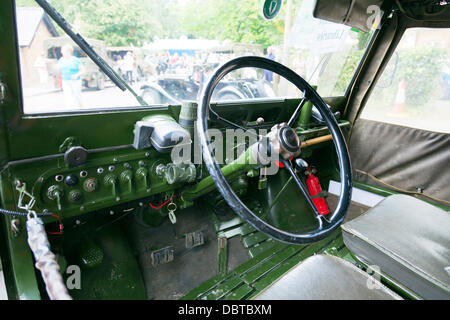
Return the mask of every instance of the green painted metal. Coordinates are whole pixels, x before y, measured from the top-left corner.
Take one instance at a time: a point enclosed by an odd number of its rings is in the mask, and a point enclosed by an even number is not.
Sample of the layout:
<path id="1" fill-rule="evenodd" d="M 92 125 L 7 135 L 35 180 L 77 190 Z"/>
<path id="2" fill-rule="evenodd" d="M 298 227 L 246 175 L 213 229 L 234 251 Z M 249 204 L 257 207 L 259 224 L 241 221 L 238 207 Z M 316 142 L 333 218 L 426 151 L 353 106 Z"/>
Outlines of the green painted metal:
<path id="1" fill-rule="evenodd" d="M 7 145 L 11 142 L 14 146 L 11 150 L 12 157 L 7 160 L 17 160 L 45 156 L 57 156 L 51 158 L 11 163 L 1 172 L 2 193 L 2 207 L 16 210 L 17 193 L 14 189 L 14 180 L 19 179 L 34 187 L 38 200 L 36 208 L 54 211 L 56 204 L 43 197 L 47 188 L 55 183 L 51 178 L 57 173 L 77 173 L 81 168 L 70 168 L 64 163 L 60 148 L 67 139 L 76 140 L 86 149 L 105 148 L 126 145 L 132 143 L 134 123 L 146 116 L 156 114 L 166 114 L 178 119 L 179 106 L 171 106 L 157 109 L 143 108 L 132 110 L 110 110 L 100 114 L 98 113 L 51 115 L 35 117 L 21 115 L 20 105 L 10 105 L 8 114 L 0 120 L 17 119 L 11 123 L 8 135 L 2 146 Z M 91 174 L 98 178 L 92 170 L 100 166 L 107 170 L 107 164 L 114 164 L 116 168 L 120 167 L 120 174 L 127 169 L 121 167 L 128 161 L 135 171 L 140 160 L 148 161 L 147 169 L 152 184 L 150 193 L 141 188 L 122 196 L 118 202 L 113 199 L 111 186 L 101 185 L 90 204 L 81 211 L 82 203 L 70 202 L 63 196 L 63 212 L 62 217 L 66 219 L 84 213 L 123 203 L 153 194 L 158 194 L 177 189 L 179 185 L 168 186 L 149 170 L 159 163 L 167 163 L 168 157 L 150 150 L 148 156 L 145 152 L 126 148 L 119 150 L 104 151 L 97 153 L 90 153 L 86 165 L 89 169 L 87 178 L 91 178 Z M 2 253 L 5 272 L 8 277 L 8 286 L 11 290 L 10 298 L 41 299 L 31 255 L 23 234 L 15 240 L 10 227 L 11 218 L 1 216 L 5 248 Z M 263 109 L 274 105 L 278 107 L 286 104 L 287 109 L 295 105 L 291 99 L 282 102 L 266 103 Z M 248 105 L 248 114 L 252 116 L 260 108 L 260 104 Z M 80 180 L 79 189 L 85 200 L 91 195 L 84 190 Z M 145 181 L 139 180 L 136 185 L 142 185 Z M 214 184 L 210 183 L 210 190 L 215 189 Z M 70 190 L 65 190 L 63 194 L 68 195 Z M 47 222 L 53 221 L 53 218 L 46 218 Z M 128 188 L 128 184 L 123 183 L 123 188 Z M 44 176 L 43 181 L 39 182 L 40 176 Z M 135 175 L 137 180 L 143 175 Z M 114 135 L 107 134 L 114 131 Z M 230 169 L 237 169 L 233 165 Z M 46 141 L 45 145 L 40 143 Z"/>
<path id="2" fill-rule="evenodd" d="M 307 101 L 302 108 L 297 125 L 297 127 L 306 128 L 304 129 L 309 128 L 311 120 L 313 104 L 309 101 Z M 312 86 L 314 90 L 317 90 L 317 85 L 314 85 Z"/>
<path id="3" fill-rule="evenodd" d="M 2 263 L 5 275 L 5 280 L 9 299 L 37 300 L 41 298 L 37 282 L 32 255 L 27 242 L 27 238 L 25 230 L 26 218 L 16 218 L 19 222 L 20 232 L 16 233 L 11 228 L 13 217 L 1 215 L 0 218 L 2 222 L 1 226 L 0 239 L 3 249 L 1 253 Z M 1 184 L 1 198 L 3 201 L 3 208 L 15 208 L 15 196 L 14 189 L 2 179 Z"/>
<path id="4" fill-rule="evenodd" d="M 249 296 L 249 294 L 251 294 L 254 289 L 250 286 L 244 283 L 235 290 L 229 292 L 223 299 L 224 300 L 242 300 Z"/>
<path id="5" fill-rule="evenodd" d="M 299 251 L 296 254 L 285 260 L 284 264 L 280 266 L 274 270 L 270 273 L 270 277 L 263 277 L 256 281 L 253 285 L 259 293 L 273 283 L 273 279 L 277 279 L 281 277 L 293 267 L 310 256 L 316 253 L 317 247 L 309 246 Z M 317 253 L 327 253 L 328 248 L 334 248 L 335 245 L 342 245 L 342 239 L 338 236 L 336 239 L 326 245 L 325 249 L 323 248 Z M 336 252 L 338 253 L 335 255 L 342 257 L 343 253 Z"/>
<path id="6" fill-rule="evenodd" d="M 237 159 L 221 168 L 222 173 L 226 179 L 230 180 L 258 166 L 257 162 L 253 155 L 253 150 L 249 148 L 237 158 Z M 180 194 L 183 200 L 191 201 L 215 189 L 216 187 L 211 175 L 199 181 L 194 187 L 188 189 Z"/>
<path id="7" fill-rule="evenodd" d="M 10 143 L 8 139 L 9 133 L 9 119 L 8 117 L 9 111 L 15 109 L 18 103 L 17 98 L 19 96 L 18 75 L 17 63 L 13 63 L 18 61 L 18 56 L 16 42 L 14 11 L 13 1 L 0 1 L 0 32 L 2 35 L 2 40 L 0 48 L 0 80 L 6 87 L 6 97 L 4 102 L 0 106 L 0 165 L 2 166 L 6 164 L 11 157 L 10 154 Z"/>
<path id="8" fill-rule="evenodd" d="M 254 246 L 250 248 L 249 253 L 250 257 L 252 257 L 252 258 L 260 254 L 265 251 L 273 248 L 276 242 L 275 240 L 269 239 L 268 240 L 261 243 L 259 243 Z"/>
<path id="9" fill-rule="evenodd" d="M 181 126 L 187 130 L 191 134 L 191 138 L 194 138 L 194 131 L 195 133 L 194 124 L 195 123 L 197 116 L 197 107 L 198 107 L 197 103 L 188 101 L 183 101 L 185 102 L 182 102 L 181 108 L 179 116 L 179 122 Z"/>
<path id="10" fill-rule="evenodd" d="M 74 299 L 142 299 L 146 299 L 145 287 L 137 261 L 134 256 L 125 234 L 120 228 L 120 223 L 111 223 L 110 215 L 106 213 L 97 217 L 89 223 L 67 230 L 63 237 L 54 237 L 51 245 L 56 249 L 61 248 L 61 253 L 66 257 L 68 265 L 78 265 L 81 269 L 81 288 L 68 291 Z M 87 257 L 86 247 L 95 247 L 95 251 L 101 251 L 101 260 L 97 257 Z M 85 260 L 95 260 L 95 264 L 87 264 Z M 65 280 L 70 275 L 66 273 Z"/>
<path id="11" fill-rule="evenodd" d="M 236 289 L 244 284 L 244 283 L 241 279 L 237 278 L 231 278 L 230 280 L 224 281 L 224 282 L 218 290 L 213 290 L 206 295 L 206 300 L 216 300 L 226 296 L 226 294 Z"/>
<path id="12" fill-rule="evenodd" d="M 360 181 L 354 180 L 353 183 L 354 187 L 380 195 L 385 197 L 396 194 L 400 194 L 400 192 L 395 191 L 382 187 L 371 185 Z M 447 211 L 450 211 L 450 206 L 446 206 L 446 205 L 428 200 L 425 196 L 421 200 L 425 201 L 435 206 Z"/>
<path id="13" fill-rule="evenodd" d="M 228 259 L 228 246 L 227 237 L 219 237 L 218 240 L 218 273 L 219 275 L 223 275 L 227 273 Z"/>
<path id="14" fill-rule="evenodd" d="M 170 160 L 168 156 L 160 154 L 154 150 L 146 151 L 138 151 L 131 149 L 124 149 L 95 154 L 90 154 L 87 163 L 81 167 L 71 168 L 66 166 L 61 157 L 52 160 L 12 165 L 2 172 L 0 176 L 5 183 L 10 183 L 12 188 L 16 180 L 24 182 L 29 186 L 36 198 L 35 208 L 38 212 L 46 209 L 64 218 L 86 213 L 160 193 L 177 189 L 181 184 L 168 185 L 165 180 L 156 174 L 155 167 L 159 164 L 167 164 Z M 61 201 L 61 210 L 57 207 L 57 202 L 48 197 L 48 189 L 56 187 L 62 190 Z M 66 176 L 71 175 L 77 177 L 78 181 L 75 186 L 67 186 L 64 181 L 55 182 L 56 175 Z M 97 187 L 93 191 L 86 189 L 85 182 L 91 179 L 97 180 Z M 74 200 L 69 196 L 72 191 L 77 191 L 80 196 L 80 200 Z M 81 171 L 86 171 L 86 177 L 80 177 Z M 114 166 L 114 172 L 108 171 L 110 166 Z M 45 221 L 52 221 L 54 218 L 46 218 Z M 103 172 L 99 173 L 97 168 L 102 168 Z M 16 209 L 15 203 L 10 209 Z M 17 198 L 18 191 L 13 191 Z"/>
<path id="15" fill-rule="evenodd" d="M 298 247 L 292 246 L 288 246 L 274 255 L 264 263 L 240 276 L 249 285 L 259 280 L 263 277 L 268 274 L 284 262 L 298 252 L 303 249 Z"/>
<path id="16" fill-rule="evenodd" d="M 262 233 L 256 232 L 258 233 L 254 233 L 249 236 L 243 238 L 243 243 L 244 247 L 248 248 L 253 246 L 269 238 L 268 236 Z"/>
<path id="17" fill-rule="evenodd" d="M 338 230 L 329 237 L 319 242 L 306 246 L 290 245 L 270 240 L 266 240 L 274 242 L 272 246 L 268 246 L 267 249 L 245 263 L 233 270 L 226 275 L 219 276 L 207 281 L 197 288 L 185 295 L 182 299 L 197 299 L 201 300 L 216 299 L 247 299 L 252 297 L 259 293 L 293 267 L 311 255 L 319 253 L 326 253 L 332 251 L 338 256 L 342 257 L 348 254 L 348 249 L 344 246 L 340 230 Z"/>

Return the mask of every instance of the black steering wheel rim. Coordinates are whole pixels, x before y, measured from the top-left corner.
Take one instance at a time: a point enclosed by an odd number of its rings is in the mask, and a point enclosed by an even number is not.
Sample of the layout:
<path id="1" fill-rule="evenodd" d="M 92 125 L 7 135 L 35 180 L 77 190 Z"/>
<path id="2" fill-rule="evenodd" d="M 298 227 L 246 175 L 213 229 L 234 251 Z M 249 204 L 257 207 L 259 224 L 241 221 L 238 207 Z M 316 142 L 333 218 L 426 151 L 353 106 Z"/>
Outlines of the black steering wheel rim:
<path id="1" fill-rule="evenodd" d="M 305 244 L 315 242 L 327 237 L 344 221 L 351 200 L 352 182 L 350 158 L 345 140 L 336 120 L 326 104 L 319 95 L 303 78 L 287 67 L 275 61 L 261 57 L 251 56 L 244 56 L 229 61 L 216 69 L 202 93 L 201 102 L 198 107 L 196 127 L 202 148 L 204 162 L 217 188 L 229 206 L 242 218 L 256 229 L 282 242 L 298 244 Z M 208 132 L 208 120 L 210 112 L 210 102 L 215 87 L 229 72 L 246 67 L 253 67 L 268 70 L 276 73 L 288 80 L 304 93 L 304 98 L 310 101 L 320 112 L 331 134 L 336 151 L 340 170 L 341 187 L 339 200 L 335 211 L 327 220 L 321 216 L 317 216 L 320 227 L 313 231 L 297 234 L 278 229 L 258 217 L 249 209 L 245 205 L 234 192 L 223 175 L 219 165 L 207 146 L 210 140 Z"/>

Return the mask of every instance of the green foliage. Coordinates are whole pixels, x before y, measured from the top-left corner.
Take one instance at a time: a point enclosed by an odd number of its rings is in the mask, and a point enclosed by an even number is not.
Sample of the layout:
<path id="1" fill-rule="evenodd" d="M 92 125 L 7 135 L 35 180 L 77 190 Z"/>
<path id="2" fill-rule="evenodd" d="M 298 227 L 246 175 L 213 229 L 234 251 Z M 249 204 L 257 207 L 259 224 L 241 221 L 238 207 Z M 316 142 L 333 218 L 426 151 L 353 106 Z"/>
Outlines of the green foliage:
<path id="1" fill-rule="evenodd" d="M 398 63 L 394 55 L 385 69 L 382 76 L 379 80 L 373 94 L 374 98 L 379 103 L 379 107 L 391 109 L 395 101 L 401 81 L 404 80 L 405 86 L 405 102 L 410 111 L 427 104 L 439 88 L 439 82 L 441 79 L 441 71 L 446 58 L 448 59 L 448 55 L 446 49 L 427 47 L 417 47 L 415 48 L 404 48 L 398 50 Z"/>
<path id="2" fill-rule="evenodd" d="M 351 80 L 359 63 L 373 34 L 373 32 L 358 32 L 356 37 L 358 41 L 354 46 L 357 50 L 350 50 L 351 55 L 350 53 L 347 57 L 341 70 L 337 81 L 335 85 L 334 92 L 342 94 L 346 91 L 347 87 Z"/>
<path id="3" fill-rule="evenodd" d="M 444 49 L 429 47 L 422 47 L 399 51 L 399 59 L 396 78 L 398 84 L 401 80 L 405 80 L 406 104 L 410 106 L 420 106 L 426 104 L 429 100 L 434 89 L 438 86 L 440 78 L 440 73 L 444 62 L 444 58 L 446 54 L 446 50 Z"/>
<path id="4" fill-rule="evenodd" d="M 164 38 L 178 38 L 183 35 L 189 38 L 197 38 L 227 40 L 237 42 L 261 44 L 265 47 L 282 44 L 286 11 L 286 5 L 284 5 L 278 17 L 271 21 L 265 21 L 260 14 L 261 0 L 192 0 L 188 1 L 172 0 L 52 0 L 51 4 L 79 31 L 86 37 L 105 40 L 106 44 L 112 46 L 141 45 L 145 42 L 151 42 L 155 37 Z M 37 6 L 34 0 L 16 0 L 17 6 Z M 293 0 L 293 8 L 292 17 L 294 19 L 296 11 L 300 6 L 302 0 Z"/>
<path id="5" fill-rule="evenodd" d="M 132 44 L 137 45 L 142 44 L 142 41 L 148 41 L 160 27 L 155 20 L 148 19 L 148 12 L 150 12 L 151 2 L 144 1 L 124 0 L 119 1 L 109 0 L 77 0 L 69 2 L 65 0 L 55 0 L 51 2 L 66 18 L 70 22 L 85 36 L 106 41 L 106 45 L 125 46 Z"/>
<path id="6" fill-rule="evenodd" d="M 337 92 L 341 94 L 345 92 L 363 55 L 365 49 L 360 49 L 362 50 L 353 51 L 352 54 L 348 55 L 344 64 L 341 70 L 337 81 L 335 85 L 334 92 Z"/>
<path id="7" fill-rule="evenodd" d="M 38 5 L 35 0 L 16 0 L 15 2 L 17 7 L 22 6 L 29 6 L 27 7 L 34 6 L 38 6 Z"/>
<path id="8" fill-rule="evenodd" d="M 65 0 L 54 0 L 50 2 L 66 19 L 70 23 L 82 34 L 87 37 L 97 39 L 104 40 L 107 45 L 114 46 L 142 45 L 145 42 L 151 41 L 155 36 L 164 37 L 169 37 L 173 35 L 171 31 L 176 23 L 176 21 L 170 17 L 169 7 L 174 0 L 158 0 L 154 1 L 142 0 L 73 0 L 69 1 Z M 16 6 L 37 6 L 37 3 L 33 0 L 16 0 Z"/>
<path id="9" fill-rule="evenodd" d="M 265 21 L 260 14 L 260 0 L 249 0 L 245 1 L 237 0 L 196 0 L 190 1 L 183 5 L 173 3 L 172 7 L 181 24 L 181 28 L 186 35 L 190 35 L 195 38 L 201 38 L 225 40 L 230 40 L 236 42 L 253 43 L 260 44 L 264 47 L 281 44 L 283 40 L 285 12 L 286 8 L 283 6 L 282 11 L 276 19 L 269 21 Z M 294 3 L 293 8 L 298 8 L 301 1 L 297 0 Z"/>

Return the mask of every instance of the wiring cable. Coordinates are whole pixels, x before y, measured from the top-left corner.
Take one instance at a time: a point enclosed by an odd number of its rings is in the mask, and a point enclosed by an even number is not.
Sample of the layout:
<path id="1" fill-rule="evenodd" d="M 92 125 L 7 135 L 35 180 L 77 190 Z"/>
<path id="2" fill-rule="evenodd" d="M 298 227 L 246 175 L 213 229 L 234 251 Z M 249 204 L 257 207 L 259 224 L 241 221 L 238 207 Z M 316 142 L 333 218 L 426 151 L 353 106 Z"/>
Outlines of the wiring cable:
<path id="1" fill-rule="evenodd" d="M 1 208 L 0 209 L 0 213 L 11 216 L 20 216 L 24 217 L 28 216 L 28 213 L 26 212 L 21 212 L 9 210 Z M 52 216 L 53 214 L 49 212 L 45 212 L 43 213 L 37 213 L 35 214 L 39 217 Z"/>

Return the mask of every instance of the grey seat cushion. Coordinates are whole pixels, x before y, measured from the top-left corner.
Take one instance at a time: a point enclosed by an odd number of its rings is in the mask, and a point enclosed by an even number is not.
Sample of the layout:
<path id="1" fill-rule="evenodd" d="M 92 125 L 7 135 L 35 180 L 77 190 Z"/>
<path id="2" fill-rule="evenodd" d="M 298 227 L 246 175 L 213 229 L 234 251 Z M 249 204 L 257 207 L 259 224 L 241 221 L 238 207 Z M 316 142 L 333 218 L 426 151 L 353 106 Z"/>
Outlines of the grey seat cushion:
<path id="1" fill-rule="evenodd" d="M 450 213 L 410 196 L 402 195 L 391 195 L 361 216 L 342 225 L 344 242 L 349 249 L 366 264 L 379 266 L 381 271 L 408 288 L 421 297 L 427 299 L 450 299 Z"/>
<path id="2" fill-rule="evenodd" d="M 316 255 L 306 259 L 288 272 L 277 281 L 254 298 L 257 300 L 298 300 L 302 299 L 309 300 L 366 300 L 370 299 L 385 300 L 400 299 L 400 297 L 391 291 L 369 275 L 345 260 L 333 256 L 321 255 Z"/>

